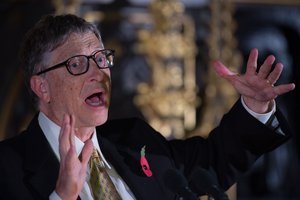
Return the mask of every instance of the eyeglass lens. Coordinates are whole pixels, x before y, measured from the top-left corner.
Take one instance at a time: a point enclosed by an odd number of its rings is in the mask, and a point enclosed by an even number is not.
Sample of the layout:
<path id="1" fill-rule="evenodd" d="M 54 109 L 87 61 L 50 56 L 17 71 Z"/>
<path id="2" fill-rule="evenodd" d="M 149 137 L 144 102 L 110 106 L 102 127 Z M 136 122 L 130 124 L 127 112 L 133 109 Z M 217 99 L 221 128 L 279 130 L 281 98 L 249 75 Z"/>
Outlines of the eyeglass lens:
<path id="1" fill-rule="evenodd" d="M 76 75 L 86 73 L 88 69 L 89 65 L 89 60 L 91 57 L 95 61 L 99 68 L 108 68 L 113 66 L 113 53 L 109 50 L 103 50 L 105 51 L 100 51 L 95 53 L 95 54 L 90 56 L 86 56 L 82 55 L 71 58 L 69 60 L 67 63 L 68 70 L 73 74 Z"/>

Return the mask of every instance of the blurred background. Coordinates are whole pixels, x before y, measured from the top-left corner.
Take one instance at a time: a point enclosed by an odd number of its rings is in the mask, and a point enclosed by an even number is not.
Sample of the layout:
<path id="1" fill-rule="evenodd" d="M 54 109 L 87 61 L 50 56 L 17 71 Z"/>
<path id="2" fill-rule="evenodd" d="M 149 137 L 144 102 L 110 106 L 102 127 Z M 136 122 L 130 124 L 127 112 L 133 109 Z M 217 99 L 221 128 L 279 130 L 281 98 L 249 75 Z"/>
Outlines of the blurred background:
<path id="1" fill-rule="evenodd" d="M 285 69 L 278 83 L 294 82 L 299 86 L 300 71 L 300 0 L 151 0 L 1 0 L 0 7 L 1 72 L 0 77 L 0 140 L 14 136 L 24 129 L 35 113 L 23 82 L 22 73 L 18 58 L 20 43 L 26 31 L 44 14 L 55 13 L 73 13 L 97 24 L 102 34 L 105 46 L 116 50 L 116 62 L 112 72 L 112 83 L 113 87 L 111 107 L 109 117 L 114 118 L 138 116 L 146 120 L 167 138 L 183 138 L 199 135 L 206 137 L 209 131 L 218 124 L 221 117 L 237 101 L 238 95 L 226 82 L 217 78 L 211 67 L 211 61 L 219 59 L 233 70 L 239 72 L 243 72 L 251 48 L 258 48 L 260 65 L 267 55 L 272 54 L 276 56 L 276 62 L 283 62 Z M 295 136 L 286 144 L 262 157 L 240 181 L 228 191 L 231 200 L 238 199 L 244 200 L 275 199 L 300 199 L 299 183 L 300 173 L 299 155 L 300 151 L 299 124 L 299 102 L 299 89 L 279 97 L 277 103 L 287 118 Z"/>

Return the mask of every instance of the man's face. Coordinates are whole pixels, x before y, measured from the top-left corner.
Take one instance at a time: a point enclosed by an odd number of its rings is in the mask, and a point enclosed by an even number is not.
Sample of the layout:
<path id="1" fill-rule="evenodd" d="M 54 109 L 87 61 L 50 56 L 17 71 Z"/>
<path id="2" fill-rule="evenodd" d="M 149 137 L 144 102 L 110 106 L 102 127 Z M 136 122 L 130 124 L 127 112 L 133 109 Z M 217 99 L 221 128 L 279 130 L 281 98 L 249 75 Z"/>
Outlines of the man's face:
<path id="1" fill-rule="evenodd" d="M 45 78 L 48 87 L 47 87 L 49 98 L 42 98 L 40 104 L 40 109 L 52 120 L 60 125 L 64 114 L 74 114 L 77 128 L 88 127 L 93 127 L 102 124 L 107 120 L 111 86 L 110 73 L 110 69 L 99 69 L 93 59 L 89 59 L 89 70 L 84 74 L 78 76 L 74 76 L 69 73 L 65 67 L 63 67 L 47 72 Z M 64 44 L 53 51 L 49 54 L 48 61 L 49 67 L 64 61 L 73 56 L 78 55 L 86 55 L 88 56 L 94 53 L 95 51 L 103 49 L 103 45 L 93 33 L 89 32 L 90 33 L 78 34 L 71 34 L 68 40 Z"/>

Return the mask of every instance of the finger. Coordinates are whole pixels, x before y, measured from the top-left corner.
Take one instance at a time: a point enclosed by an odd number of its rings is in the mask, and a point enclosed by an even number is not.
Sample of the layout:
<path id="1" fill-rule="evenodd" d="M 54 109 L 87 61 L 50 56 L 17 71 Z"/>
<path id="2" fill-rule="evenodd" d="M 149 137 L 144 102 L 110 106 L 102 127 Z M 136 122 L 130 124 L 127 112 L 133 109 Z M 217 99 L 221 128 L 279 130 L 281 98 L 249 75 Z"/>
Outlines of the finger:
<path id="1" fill-rule="evenodd" d="M 79 158 L 81 162 L 81 168 L 80 173 L 82 177 L 84 177 L 86 173 L 86 168 L 87 170 L 88 165 L 93 149 L 93 144 L 91 140 L 90 139 L 86 141 Z"/>
<path id="2" fill-rule="evenodd" d="M 68 137 L 69 147 L 67 154 L 67 160 L 66 162 L 72 163 L 72 161 L 77 159 L 77 156 L 75 144 L 75 119 L 74 115 L 69 115 L 69 119 L 70 121 L 69 125 L 70 129 Z M 72 169 L 72 165 L 68 164 L 69 169 L 71 167 Z"/>
<path id="3" fill-rule="evenodd" d="M 255 48 L 251 50 L 250 53 L 247 63 L 246 74 L 253 75 L 257 74 L 256 73 L 257 65 L 258 54 L 258 50 Z"/>
<path id="4" fill-rule="evenodd" d="M 75 172 L 76 172 L 76 170 L 74 171 L 76 164 L 77 161 L 78 163 L 78 159 L 75 146 L 71 145 L 70 148 L 69 148 L 65 158 L 65 168 L 67 171 L 67 173 L 71 174 Z"/>
<path id="5" fill-rule="evenodd" d="M 269 84 L 274 85 L 276 83 L 280 76 L 283 70 L 283 64 L 281 63 L 277 63 L 275 66 L 274 70 L 268 75 L 267 79 L 269 83 Z"/>
<path id="6" fill-rule="evenodd" d="M 59 140 L 59 150 L 61 159 L 63 159 L 66 155 L 70 147 L 69 136 L 71 131 L 70 120 L 69 115 L 65 114 L 63 120 L 62 126 L 60 131 Z"/>
<path id="7" fill-rule="evenodd" d="M 261 94 L 258 96 L 257 100 L 264 101 L 270 101 L 278 97 L 278 96 L 288 92 L 294 89 L 295 87 L 295 85 L 293 84 L 283 84 L 285 85 L 281 85 L 274 87 L 268 87 L 260 91 Z"/>
<path id="8" fill-rule="evenodd" d="M 71 126 L 69 138 L 70 146 L 73 146 L 74 148 L 75 144 L 75 116 L 72 114 L 70 117 L 70 128 Z"/>
<path id="9" fill-rule="evenodd" d="M 263 79 L 267 78 L 270 73 L 270 72 L 272 68 L 272 66 L 275 60 L 275 57 L 272 55 L 271 55 L 267 57 L 264 62 L 260 68 L 258 74 L 258 78 L 259 76 L 262 80 Z"/>
<path id="10" fill-rule="evenodd" d="M 68 115 L 64 114 L 63 119 L 61 126 L 60 135 L 59 133 L 59 142 L 61 139 L 63 134 L 61 134 L 64 130 L 65 128 L 66 123 L 67 125 L 68 118 L 67 120 L 67 116 Z"/>
<path id="11" fill-rule="evenodd" d="M 278 95 L 281 95 L 291 91 L 295 89 L 295 85 L 294 83 L 290 83 L 288 84 L 284 84 L 276 86 L 273 88 L 275 93 Z"/>
<path id="12" fill-rule="evenodd" d="M 214 69 L 219 76 L 225 78 L 225 79 L 229 76 L 238 74 L 236 73 L 235 73 L 229 70 L 229 68 L 224 65 L 224 64 L 219 61 L 215 61 L 214 63 L 213 61 L 213 65 Z"/>
<path id="13" fill-rule="evenodd" d="M 93 144 L 91 140 L 90 139 L 86 141 L 81 153 L 81 158 L 80 158 L 83 165 L 86 166 L 89 160 L 93 150 Z"/>

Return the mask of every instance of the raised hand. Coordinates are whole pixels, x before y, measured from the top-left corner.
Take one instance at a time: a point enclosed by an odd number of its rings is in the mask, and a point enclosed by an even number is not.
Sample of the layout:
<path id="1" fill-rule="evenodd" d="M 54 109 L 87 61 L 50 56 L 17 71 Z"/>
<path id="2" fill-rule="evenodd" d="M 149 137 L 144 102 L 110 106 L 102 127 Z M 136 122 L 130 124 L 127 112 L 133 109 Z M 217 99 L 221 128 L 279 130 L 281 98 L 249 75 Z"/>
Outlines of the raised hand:
<path id="1" fill-rule="evenodd" d="M 85 183 L 87 165 L 93 149 L 93 145 L 91 140 L 87 140 L 84 146 L 80 157 L 77 156 L 75 147 L 74 142 L 74 129 L 75 121 L 74 116 L 65 114 L 63 122 L 60 133 L 59 142 L 60 164 L 59 176 L 56 185 L 56 192 L 60 197 L 61 199 L 66 200 L 75 200 L 78 196 L 83 187 L 84 181 Z"/>
<path id="2" fill-rule="evenodd" d="M 229 81 L 232 85 L 242 96 L 247 106 L 253 111 L 259 113 L 265 113 L 269 111 L 270 103 L 278 96 L 285 93 L 289 92 L 295 88 L 295 84 L 291 83 L 287 84 L 275 85 L 281 74 L 283 69 L 283 64 L 279 63 L 276 64 L 274 69 L 272 71 L 272 66 L 275 61 L 275 57 L 272 55 L 268 56 L 257 72 L 257 68 L 258 50 L 254 48 L 251 51 L 248 59 L 246 73 L 244 74 L 239 74 L 231 71 L 219 61 L 214 62 L 214 68 L 218 75 L 223 78 Z"/>

